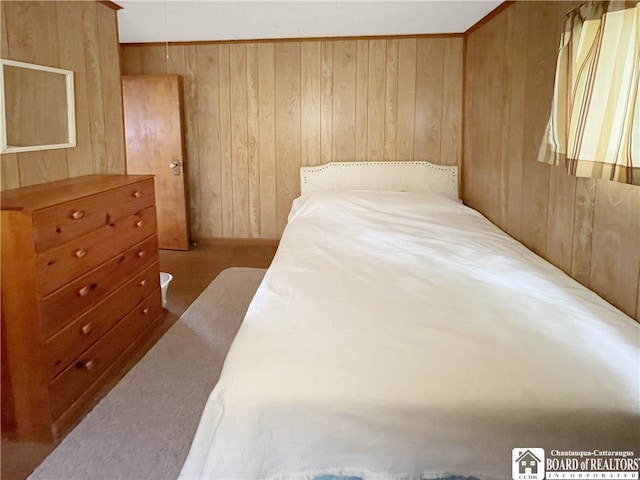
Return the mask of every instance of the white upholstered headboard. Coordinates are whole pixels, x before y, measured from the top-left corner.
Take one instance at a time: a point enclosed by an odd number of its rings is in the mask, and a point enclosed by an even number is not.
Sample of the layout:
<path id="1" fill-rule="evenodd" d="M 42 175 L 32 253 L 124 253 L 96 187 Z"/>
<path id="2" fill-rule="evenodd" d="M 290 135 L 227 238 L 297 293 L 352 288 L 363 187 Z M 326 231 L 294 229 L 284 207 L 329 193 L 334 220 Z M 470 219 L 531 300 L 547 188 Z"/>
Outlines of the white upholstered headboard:
<path id="1" fill-rule="evenodd" d="M 378 162 L 333 162 L 318 166 L 301 167 L 301 193 L 303 194 L 318 190 L 340 190 L 347 189 L 370 190 L 383 190 L 417 192 L 434 192 L 458 200 L 458 166 L 451 166 L 437 165 L 426 161 L 382 161 Z"/>

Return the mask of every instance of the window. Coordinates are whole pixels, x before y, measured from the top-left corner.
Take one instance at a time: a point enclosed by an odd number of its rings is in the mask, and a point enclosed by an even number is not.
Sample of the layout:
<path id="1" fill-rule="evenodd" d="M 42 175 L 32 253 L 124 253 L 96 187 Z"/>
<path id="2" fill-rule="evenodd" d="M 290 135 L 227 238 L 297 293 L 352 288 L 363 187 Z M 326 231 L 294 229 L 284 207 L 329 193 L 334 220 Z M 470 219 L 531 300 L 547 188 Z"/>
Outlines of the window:
<path id="1" fill-rule="evenodd" d="M 640 6 L 636 1 L 635 7 L 615 9 L 618 3 L 623 7 L 626 2 L 588 2 L 567 13 L 564 30 L 560 41 L 551 114 L 540 150 L 539 161 L 557 165 L 565 164 L 569 174 L 577 176 L 599 178 L 640 185 L 640 96 L 638 90 L 638 81 L 640 70 L 640 42 L 639 38 Z"/>

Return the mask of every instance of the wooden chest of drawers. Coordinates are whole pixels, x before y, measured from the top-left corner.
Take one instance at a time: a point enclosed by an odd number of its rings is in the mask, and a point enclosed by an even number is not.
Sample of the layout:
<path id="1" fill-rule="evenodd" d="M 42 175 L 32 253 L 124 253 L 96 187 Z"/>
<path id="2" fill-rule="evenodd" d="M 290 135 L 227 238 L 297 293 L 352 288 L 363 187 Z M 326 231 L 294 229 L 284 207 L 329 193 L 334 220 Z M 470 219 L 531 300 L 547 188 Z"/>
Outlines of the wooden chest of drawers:
<path id="1" fill-rule="evenodd" d="M 163 313 L 160 293 L 153 176 L 100 175 L 80 177 L 2 192 L 1 215 L 1 245 L 2 437 L 21 440 L 50 441 L 59 438 L 77 423 L 144 341 L 159 323 Z"/>

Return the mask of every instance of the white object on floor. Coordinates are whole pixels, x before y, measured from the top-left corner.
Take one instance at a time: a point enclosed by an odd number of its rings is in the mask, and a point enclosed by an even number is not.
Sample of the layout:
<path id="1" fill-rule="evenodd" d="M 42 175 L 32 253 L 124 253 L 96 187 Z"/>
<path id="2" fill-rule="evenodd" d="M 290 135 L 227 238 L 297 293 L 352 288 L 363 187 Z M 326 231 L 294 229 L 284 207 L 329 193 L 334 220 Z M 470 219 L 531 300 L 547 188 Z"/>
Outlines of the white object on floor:
<path id="1" fill-rule="evenodd" d="M 163 306 L 165 306 L 167 302 L 166 298 L 168 287 L 173 278 L 173 276 L 169 273 L 164 272 L 160 272 L 160 280 L 161 288 L 162 302 Z"/>

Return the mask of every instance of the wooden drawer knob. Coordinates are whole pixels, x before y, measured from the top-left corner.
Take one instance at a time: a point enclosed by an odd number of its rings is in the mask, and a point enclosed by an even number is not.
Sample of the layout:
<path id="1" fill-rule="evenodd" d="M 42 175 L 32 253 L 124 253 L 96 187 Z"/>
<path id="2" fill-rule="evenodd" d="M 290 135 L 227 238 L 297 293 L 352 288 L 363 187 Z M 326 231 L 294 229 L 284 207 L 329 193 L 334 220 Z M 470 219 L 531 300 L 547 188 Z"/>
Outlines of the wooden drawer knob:
<path id="1" fill-rule="evenodd" d="M 140 281 L 140 286 L 143 287 L 147 285 L 148 281 L 147 279 L 144 279 Z"/>
<path id="2" fill-rule="evenodd" d="M 147 253 L 143 250 L 142 250 L 140 251 L 139 251 L 137 255 L 138 257 L 139 258 L 143 258 L 146 254 Z"/>
<path id="3" fill-rule="evenodd" d="M 85 216 L 85 212 L 82 210 L 76 210 L 71 215 L 73 219 L 77 220 L 81 219 Z"/>
<path id="4" fill-rule="evenodd" d="M 144 307 L 143 314 L 144 315 L 148 315 L 150 311 L 150 307 L 146 307 L 145 309 Z"/>
<path id="5" fill-rule="evenodd" d="M 84 369 L 88 371 L 94 368 L 96 363 L 95 359 L 91 359 L 91 360 L 86 361 L 83 366 Z"/>
<path id="6" fill-rule="evenodd" d="M 136 222 L 136 227 L 140 228 L 144 226 L 144 221 L 142 220 L 140 220 Z"/>
<path id="7" fill-rule="evenodd" d="M 83 297 L 87 296 L 90 292 L 91 289 L 90 286 L 85 286 L 81 288 L 78 291 L 79 296 Z"/>
<path id="8" fill-rule="evenodd" d="M 85 249 L 81 248 L 77 250 L 76 249 L 75 256 L 78 258 L 83 258 L 85 255 L 86 257 L 87 252 Z"/>
<path id="9" fill-rule="evenodd" d="M 89 335 L 93 330 L 92 324 L 90 323 L 88 323 L 81 328 L 82 333 L 85 335 Z"/>
<path id="10" fill-rule="evenodd" d="M 134 197 L 137 198 L 141 198 L 143 195 L 142 191 L 136 190 L 133 194 Z"/>

